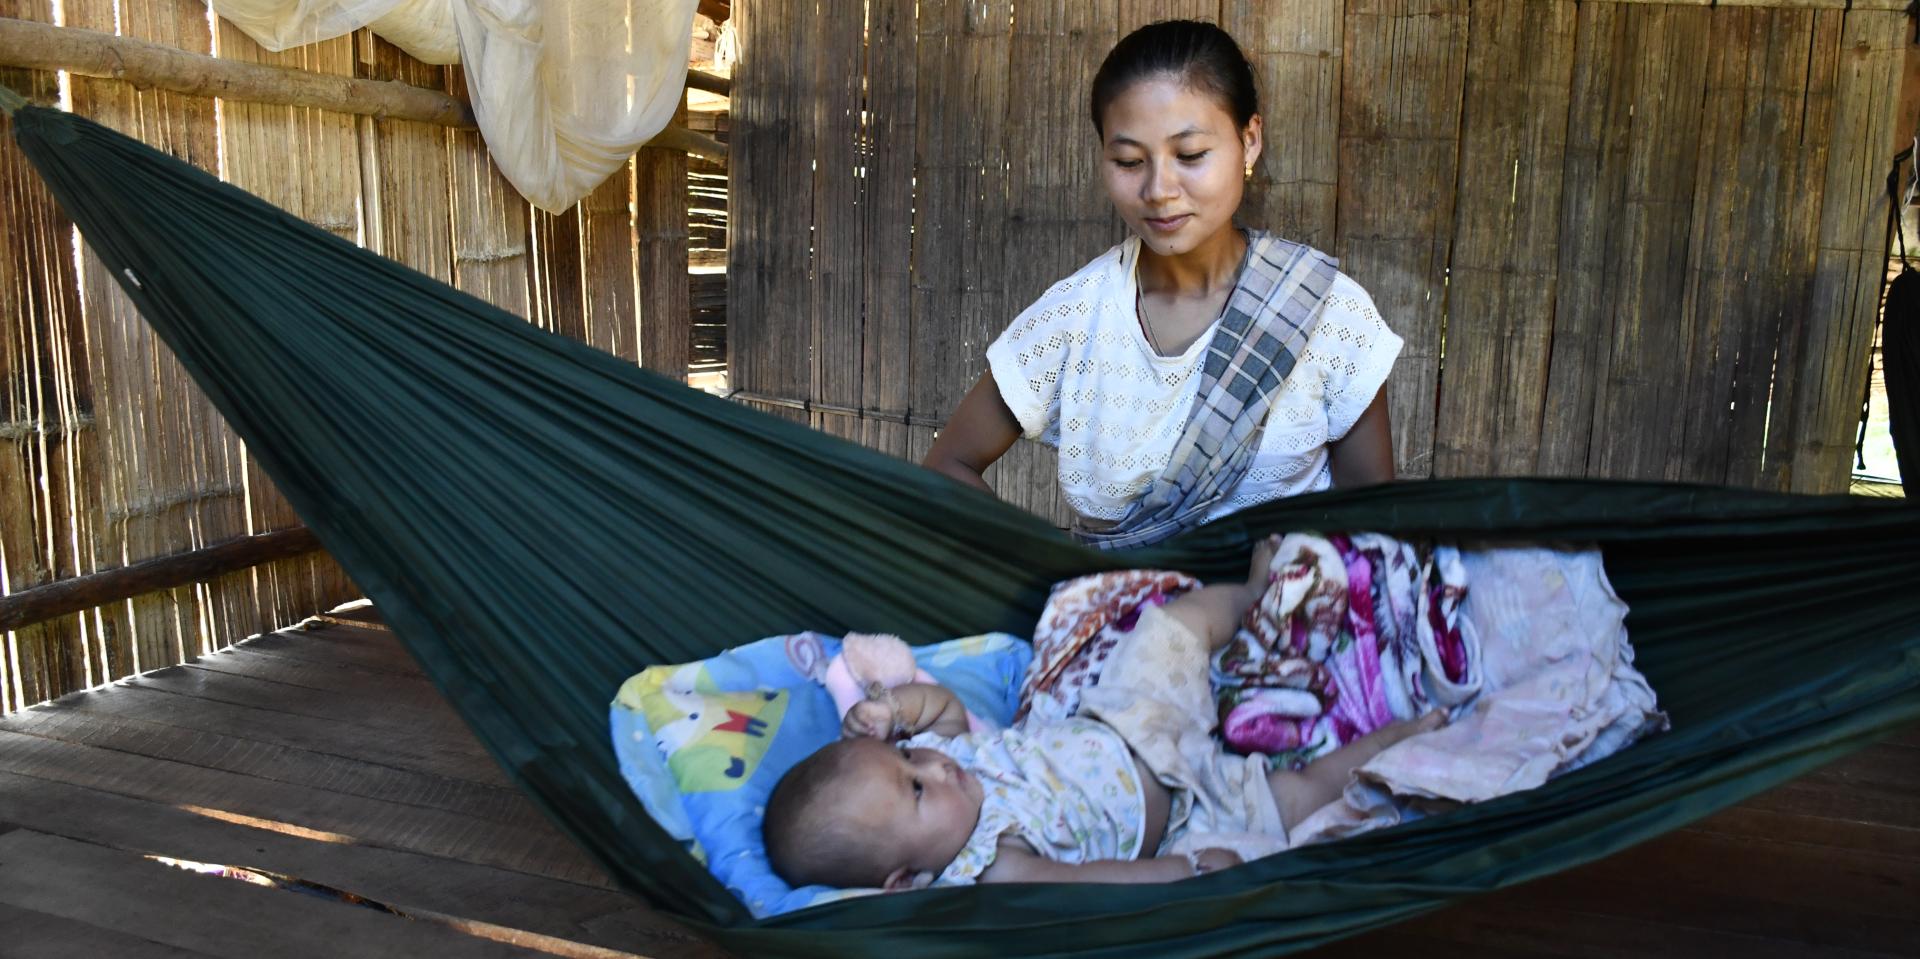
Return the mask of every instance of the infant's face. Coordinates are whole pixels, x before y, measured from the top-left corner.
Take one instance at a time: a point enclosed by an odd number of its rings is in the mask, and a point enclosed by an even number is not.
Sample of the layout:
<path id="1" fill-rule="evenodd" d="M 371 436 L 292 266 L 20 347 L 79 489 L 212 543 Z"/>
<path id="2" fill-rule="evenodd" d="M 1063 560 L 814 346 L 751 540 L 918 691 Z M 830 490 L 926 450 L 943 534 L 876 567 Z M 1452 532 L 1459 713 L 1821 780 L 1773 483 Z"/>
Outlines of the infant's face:
<path id="1" fill-rule="evenodd" d="M 848 748 L 858 749 L 851 776 L 855 781 L 847 808 L 842 811 L 880 844 L 886 845 L 902 883 L 889 876 L 888 888 L 905 888 L 920 873 L 938 874 L 959 854 L 977 823 L 983 799 L 983 790 L 979 780 L 944 754 L 932 749 L 904 747 L 873 738 L 849 742 Z"/>

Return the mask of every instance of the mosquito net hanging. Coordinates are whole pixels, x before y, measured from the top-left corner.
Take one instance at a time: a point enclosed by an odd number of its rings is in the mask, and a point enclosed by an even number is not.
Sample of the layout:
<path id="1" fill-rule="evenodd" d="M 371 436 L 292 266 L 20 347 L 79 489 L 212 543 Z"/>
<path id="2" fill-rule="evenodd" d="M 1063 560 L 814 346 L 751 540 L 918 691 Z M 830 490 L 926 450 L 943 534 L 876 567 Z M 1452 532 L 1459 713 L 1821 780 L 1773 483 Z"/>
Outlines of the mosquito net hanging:
<path id="1" fill-rule="evenodd" d="M 1325 494 L 1271 503 L 1130 556 L 1091 552 L 1032 517 L 912 465 L 691 390 L 520 319 L 319 230 L 164 154 L 68 113 L 25 107 L 13 119 L 15 137 L 99 256 L 322 541 L 372 599 L 427 672 L 517 782 L 625 886 L 747 955 L 1164 955 L 1264 954 L 1305 947 L 1611 853 L 1745 798 L 1920 715 L 1920 510 L 1896 502 L 1804 497 L 1660 484 L 1538 480 L 1443 481 Z M 1362 529 L 1454 539 L 1586 540 L 1601 543 L 1642 667 L 1671 713 L 1673 730 L 1531 792 L 1168 886 L 958 888 L 849 900 L 759 922 L 644 815 L 615 767 L 604 710 L 620 680 L 650 664 L 693 660 L 761 636 L 806 629 L 891 631 L 920 642 L 996 629 L 1028 632 L 1051 582 L 1116 565 L 1157 565 L 1213 576 L 1241 571 L 1252 535 L 1276 529 Z"/>

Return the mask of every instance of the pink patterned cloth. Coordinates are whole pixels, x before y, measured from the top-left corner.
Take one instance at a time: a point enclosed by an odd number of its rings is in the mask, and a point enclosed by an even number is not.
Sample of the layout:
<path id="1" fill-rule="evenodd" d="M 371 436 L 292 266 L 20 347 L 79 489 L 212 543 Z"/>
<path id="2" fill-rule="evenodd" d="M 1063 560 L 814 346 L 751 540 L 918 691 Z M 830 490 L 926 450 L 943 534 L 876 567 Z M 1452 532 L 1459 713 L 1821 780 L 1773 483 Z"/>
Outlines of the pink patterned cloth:
<path id="1" fill-rule="evenodd" d="M 1477 647 L 1458 628 L 1459 607 L 1467 592 L 1466 576 L 1456 549 L 1400 541 L 1380 534 L 1360 533 L 1347 535 L 1290 534 L 1282 538 L 1271 568 L 1271 586 L 1246 616 L 1241 632 L 1216 656 L 1214 678 L 1223 739 L 1229 748 L 1244 753 L 1261 752 L 1295 768 L 1398 719 L 1411 719 L 1431 709 L 1456 706 L 1470 698 L 1480 687 Z"/>

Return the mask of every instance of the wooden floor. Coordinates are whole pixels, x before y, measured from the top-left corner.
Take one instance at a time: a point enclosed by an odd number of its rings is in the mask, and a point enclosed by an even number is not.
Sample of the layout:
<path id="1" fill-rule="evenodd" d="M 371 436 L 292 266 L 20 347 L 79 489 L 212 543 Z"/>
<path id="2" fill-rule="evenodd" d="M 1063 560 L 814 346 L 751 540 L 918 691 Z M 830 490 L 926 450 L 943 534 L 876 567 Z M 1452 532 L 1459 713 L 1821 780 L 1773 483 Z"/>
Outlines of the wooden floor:
<path id="1" fill-rule="evenodd" d="M 723 955 L 683 927 L 622 894 L 512 788 L 387 632 L 337 619 L 0 720 L 0 957 L 438 957 L 459 956 L 698 957 Z M 1920 956 L 1920 732 L 1908 730 L 1841 762 L 1684 830 L 1598 864 L 1469 902 L 1323 950 L 1322 956 L 1834 956 Z"/>

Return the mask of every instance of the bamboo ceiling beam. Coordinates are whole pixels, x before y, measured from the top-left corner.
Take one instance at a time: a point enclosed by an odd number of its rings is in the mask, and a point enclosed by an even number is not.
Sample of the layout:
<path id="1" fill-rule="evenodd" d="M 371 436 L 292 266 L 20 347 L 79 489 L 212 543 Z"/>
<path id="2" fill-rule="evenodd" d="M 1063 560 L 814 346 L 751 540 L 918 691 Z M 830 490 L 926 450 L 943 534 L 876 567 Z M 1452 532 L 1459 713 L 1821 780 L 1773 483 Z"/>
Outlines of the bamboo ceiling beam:
<path id="1" fill-rule="evenodd" d="M 378 81 L 220 58 L 188 52 L 160 44 L 95 31 L 0 17 L 0 66 L 42 70 L 63 70 L 84 76 L 121 80 L 141 89 L 158 88 L 188 95 L 311 108 L 469 129 L 476 127 L 470 107 L 460 99 L 441 92 L 392 81 Z M 726 156 L 725 145 L 692 131 L 669 127 L 647 144 L 717 158 Z M 703 73 L 701 82 L 726 80 Z"/>
<path id="2" fill-rule="evenodd" d="M 308 528 L 302 526 L 229 540 L 213 546 L 35 586 L 0 597 L 0 634 L 91 608 L 119 602 L 151 592 L 207 581 L 267 563 L 302 555 L 322 549 L 317 538 Z"/>

